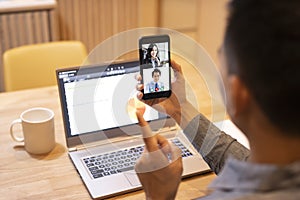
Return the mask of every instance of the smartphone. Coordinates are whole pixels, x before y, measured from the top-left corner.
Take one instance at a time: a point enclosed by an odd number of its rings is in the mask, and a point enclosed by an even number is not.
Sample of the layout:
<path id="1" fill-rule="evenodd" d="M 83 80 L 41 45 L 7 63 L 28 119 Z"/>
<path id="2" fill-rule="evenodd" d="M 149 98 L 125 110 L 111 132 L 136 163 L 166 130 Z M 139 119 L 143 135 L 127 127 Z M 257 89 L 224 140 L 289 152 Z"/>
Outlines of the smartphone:
<path id="1" fill-rule="evenodd" d="M 171 93 L 171 77 L 170 54 L 170 37 L 167 35 L 154 35 L 152 36 L 144 36 L 139 39 L 139 51 L 140 69 L 140 73 L 142 77 L 142 83 L 144 84 L 143 95 L 144 100 L 156 98 L 160 98 L 165 97 L 165 98 L 170 97 Z"/>

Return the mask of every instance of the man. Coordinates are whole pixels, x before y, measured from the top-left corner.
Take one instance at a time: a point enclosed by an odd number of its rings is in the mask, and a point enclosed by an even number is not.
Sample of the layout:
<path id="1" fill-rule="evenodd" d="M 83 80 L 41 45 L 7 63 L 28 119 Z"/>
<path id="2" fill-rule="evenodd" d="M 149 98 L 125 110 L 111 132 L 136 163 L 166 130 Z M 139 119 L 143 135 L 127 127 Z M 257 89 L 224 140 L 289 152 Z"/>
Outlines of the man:
<path id="1" fill-rule="evenodd" d="M 173 61 L 172 66 L 177 79 L 173 86 L 174 92 L 170 98 L 144 102 L 166 113 L 175 119 L 211 168 L 218 176 L 209 187 L 213 191 L 202 199 L 276 199 L 300 199 L 300 116 L 297 108 L 300 101 L 300 50 L 300 0 L 233 0 L 229 5 L 229 16 L 223 44 L 220 50 L 221 72 L 226 93 L 226 107 L 231 120 L 244 132 L 250 143 L 250 152 L 236 141 L 216 128 L 185 99 L 184 82 L 180 66 Z M 151 156 L 151 152 L 162 152 L 161 155 L 174 154 L 173 150 L 164 151 L 169 144 L 160 135 L 151 135 L 149 129 L 144 139 L 149 155 L 141 157 L 136 166 L 139 178 L 144 188 L 147 199 L 174 199 L 179 185 L 182 168 L 181 158 L 175 159 L 166 167 L 153 171 L 143 172 L 144 164 L 154 165 L 158 162 L 157 158 Z M 215 142 L 213 146 L 209 152 L 204 152 L 201 147 L 206 136 Z M 138 111 L 137 115 L 142 127 L 147 127 L 147 123 L 143 120 L 142 115 Z M 138 90 L 142 89 L 144 85 L 138 85 Z M 138 97 L 142 98 L 142 93 L 138 93 Z M 195 130 L 195 137 L 190 137 Z M 158 158 L 163 159 L 162 155 Z"/>
<path id="2" fill-rule="evenodd" d="M 164 91 L 164 86 L 163 82 L 159 81 L 161 75 L 161 71 L 159 69 L 156 68 L 152 71 L 152 75 L 153 81 L 152 81 L 148 83 L 147 82 L 146 88 L 146 92 L 149 93 Z"/>

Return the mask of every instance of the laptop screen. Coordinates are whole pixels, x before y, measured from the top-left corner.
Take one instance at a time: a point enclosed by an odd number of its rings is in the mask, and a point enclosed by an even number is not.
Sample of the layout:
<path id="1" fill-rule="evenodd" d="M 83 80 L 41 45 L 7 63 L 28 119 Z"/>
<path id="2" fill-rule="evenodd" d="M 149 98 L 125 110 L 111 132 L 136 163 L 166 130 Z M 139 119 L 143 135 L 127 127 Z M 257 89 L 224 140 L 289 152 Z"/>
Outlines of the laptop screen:
<path id="1" fill-rule="evenodd" d="M 102 66 L 91 66 L 77 67 L 57 70 L 57 77 L 65 128 L 68 137 L 72 137 L 116 128 L 132 125 L 137 123 L 135 112 L 135 107 L 141 107 L 145 109 L 144 118 L 149 121 L 165 118 L 167 116 L 160 113 L 136 99 L 136 84 L 135 75 L 139 73 L 140 69 L 138 61 L 133 61 L 131 62 L 127 62 Z"/>

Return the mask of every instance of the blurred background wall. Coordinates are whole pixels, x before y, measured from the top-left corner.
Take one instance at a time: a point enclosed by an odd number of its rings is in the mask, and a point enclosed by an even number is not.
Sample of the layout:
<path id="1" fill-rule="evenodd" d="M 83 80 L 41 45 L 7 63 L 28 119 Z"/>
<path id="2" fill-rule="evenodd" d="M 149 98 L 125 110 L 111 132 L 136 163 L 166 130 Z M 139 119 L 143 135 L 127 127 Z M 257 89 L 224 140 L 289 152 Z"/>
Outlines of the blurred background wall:
<path id="1" fill-rule="evenodd" d="M 135 28 L 148 27 L 160 27 L 174 29 L 188 35 L 194 39 L 205 48 L 215 62 L 218 64 L 217 53 L 217 49 L 221 45 L 226 19 L 226 4 L 229 0 L 61 0 L 53 1 L 49 3 L 38 6 L 30 6 L 25 9 L 19 8 L 10 9 L 0 5 L 0 91 L 3 91 L 3 78 L 2 55 L 5 50 L 22 45 L 59 40 L 81 40 L 86 46 L 88 51 L 92 50 L 95 46 L 111 36 L 117 33 Z"/>

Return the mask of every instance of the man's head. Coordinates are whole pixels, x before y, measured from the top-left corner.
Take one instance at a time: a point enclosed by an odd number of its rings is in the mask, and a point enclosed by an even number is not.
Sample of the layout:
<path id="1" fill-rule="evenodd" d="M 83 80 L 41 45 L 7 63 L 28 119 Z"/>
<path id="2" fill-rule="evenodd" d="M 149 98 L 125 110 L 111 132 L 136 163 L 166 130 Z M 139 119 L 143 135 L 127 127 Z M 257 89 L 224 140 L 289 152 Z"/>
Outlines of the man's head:
<path id="1" fill-rule="evenodd" d="M 229 16 L 225 34 L 223 50 L 225 56 L 226 76 L 234 82 L 236 78 L 247 91 L 258 107 L 270 122 L 279 129 L 283 131 L 288 132 L 292 135 L 299 135 L 300 129 L 298 108 L 300 101 L 300 8 L 300 0 L 233 0 L 229 5 Z M 239 98 L 243 98 L 244 93 L 241 92 Z M 235 104 L 229 100 L 229 104 Z"/>
<path id="2" fill-rule="evenodd" d="M 156 70 L 155 68 L 152 72 L 152 77 L 154 82 L 158 82 L 161 75 L 161 71 L 160 70 L 156 68 Z"/>

